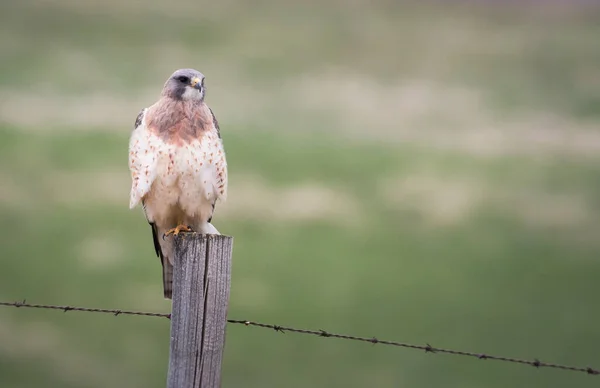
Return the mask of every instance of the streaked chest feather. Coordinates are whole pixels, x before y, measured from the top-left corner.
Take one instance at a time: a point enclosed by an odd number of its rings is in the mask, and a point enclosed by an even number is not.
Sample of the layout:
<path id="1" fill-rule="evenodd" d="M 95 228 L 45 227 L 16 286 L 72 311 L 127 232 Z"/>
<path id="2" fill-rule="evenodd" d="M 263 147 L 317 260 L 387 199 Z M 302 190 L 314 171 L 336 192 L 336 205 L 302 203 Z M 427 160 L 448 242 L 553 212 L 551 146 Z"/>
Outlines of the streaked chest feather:
<path id="1" fill-rule="evenodd" d="M 173 186 L 177 183 L 182 190 L 189 190 L 198 187 L 206 189 L 212 184 L 214 185 L 222 175 L 226 164 L 225 156 L 220 139 L 213 133 L 206 133 L 202 138 L 180 146 L 166 143 L 159 139 L 159 145 L 157 149 L 156 177 L 156 181 L 161 184 L 168 187 Z"/>

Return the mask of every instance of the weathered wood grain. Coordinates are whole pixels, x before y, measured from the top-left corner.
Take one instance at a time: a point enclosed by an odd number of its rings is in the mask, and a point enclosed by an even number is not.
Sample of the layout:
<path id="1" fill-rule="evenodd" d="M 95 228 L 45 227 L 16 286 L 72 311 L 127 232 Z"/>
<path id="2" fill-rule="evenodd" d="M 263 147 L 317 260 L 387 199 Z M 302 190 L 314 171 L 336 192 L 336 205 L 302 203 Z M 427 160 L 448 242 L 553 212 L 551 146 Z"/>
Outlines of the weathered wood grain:
<path id="1" fill-rule="evenodd" d="M 175 244 L 170 353 L 167 388 L 213 388 L 220 387 L 222 358 L 225 341 L 225 331 L 231 279 L 231 264 L 233 237 L 217 235 L 182 234 L 175 237 Z"/>

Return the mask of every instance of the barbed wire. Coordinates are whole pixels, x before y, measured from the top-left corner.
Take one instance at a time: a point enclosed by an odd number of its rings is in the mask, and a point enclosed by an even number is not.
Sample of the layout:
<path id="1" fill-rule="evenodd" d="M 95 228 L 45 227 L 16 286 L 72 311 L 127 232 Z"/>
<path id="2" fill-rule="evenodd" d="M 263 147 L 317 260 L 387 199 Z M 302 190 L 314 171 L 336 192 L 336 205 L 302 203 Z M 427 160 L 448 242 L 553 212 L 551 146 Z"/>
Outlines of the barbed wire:
<path id="1" fill-rule="evenodd" d="M 487 354 L 441 348 L 435 347 L 429 344 L 419 345 L 387 340 L 381 340 L 374 337 L 366 337 L 338 334 L 322 330 L 301 329 L 278 325 L 255 322 L 247 320 L 241 320 L 227 319 L 228 324 L 240 324 L 246 326 L 251 326 L 270 329 L 280 333 L 290 332 L 317 336 L 323 338 L 333 338 L 378 344 L 425 351 L 427 353 L 447 354 L 475 358 L 481 360 L 490 360 L 529 365 L 538 368 L 550 368 L 576 372 L 582 372 L 591 375 L 600 375 L 600 370 L 589 367 L 578 367 L 553 363 L 543 362 L 538 359 L 528 360 L 509 357 L 498 356 Z M 165 313 L 148 312 L 114 309 L 106 309 L 58 305 L 29 304 L 24 300 L 19 302 L 8 302 L 0 301 L 0 306 L 6 306 L 18 308 L 48 309 L 59 310 L 65 312 L 74 311 L 100 313 L 110 314 L 116 316 L 123 315 L 127 315 L 171 318 L 171 314 Z"/>
<path id="2" fill-rule="evenodd" d="M 60 310 L 64 312 L 73 311 L 102 313 L 111 314 L 116 316 L 121 315 L 130 315 L 143 316 L 171 318 L 171 314 L 163 313 L 145 312 L 125 310 L 92 308 L 61 305 L 53 305 L 29 304 L 24 300 L 20 302 L 0 302 L 0 306 L 6 306 L 40 309 L 47 309 Z"/>

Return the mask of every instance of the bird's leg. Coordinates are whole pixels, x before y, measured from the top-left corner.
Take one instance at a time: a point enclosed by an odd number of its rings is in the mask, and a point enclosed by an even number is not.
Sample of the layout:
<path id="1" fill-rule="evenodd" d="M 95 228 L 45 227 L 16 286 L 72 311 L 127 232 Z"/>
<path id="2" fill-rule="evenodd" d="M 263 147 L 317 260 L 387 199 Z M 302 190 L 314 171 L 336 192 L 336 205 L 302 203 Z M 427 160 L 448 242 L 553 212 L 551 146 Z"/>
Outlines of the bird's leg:
<path id="1" fill-rule="evenodd" d="M 173 235 L 177 235 L 182 232 L 193 232 L 193 230 L 189 226 L 181 224 L 178 225 L 178 226 L 169 230 L 164 234 L 163 238 L 166 236 Z"/>

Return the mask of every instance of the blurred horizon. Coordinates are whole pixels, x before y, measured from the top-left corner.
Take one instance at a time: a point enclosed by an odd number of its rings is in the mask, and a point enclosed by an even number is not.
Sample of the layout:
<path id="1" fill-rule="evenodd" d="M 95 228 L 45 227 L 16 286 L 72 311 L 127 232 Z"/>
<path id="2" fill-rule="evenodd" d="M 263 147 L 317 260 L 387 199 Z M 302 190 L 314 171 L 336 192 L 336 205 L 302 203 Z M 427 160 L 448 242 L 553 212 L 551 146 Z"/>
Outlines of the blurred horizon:
<path id="1" fill-rule="evenodd" d="M 128 141 L 138 112 L 155 102 L 167 77 L 176 69 L 192 67 L 206 74 L 206 100 L 219 122 L 230 168 L 228 201 L 217 205 L 213 221 L 220 232 L 235 237 L 229 318 L 364 336 L 578 366 L 600 367 L 597 301 L 600 261 L 600 4 L 596 1 L 373 1 L 279 2 L 203 1 L 27 0 L 0 3 L 0 218 L 1 265 L 0 300 L 167 312 L 171 303 L 162 299 L 160 264 L 155 255 L 150 231 L 140 208 L 129 210 Z M 223 387 L 563 387 L 587 387 L 594 378 L 577 373 L 433 355 L 415 351 L 295 335 L 229 325 L 223 367 Z M 0 308 L 0 387 L 164 387 L 169 349 L 169 322 L 158 319 L 102 316 Z"/>

